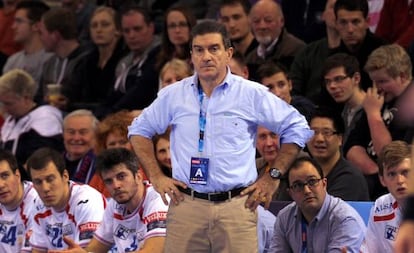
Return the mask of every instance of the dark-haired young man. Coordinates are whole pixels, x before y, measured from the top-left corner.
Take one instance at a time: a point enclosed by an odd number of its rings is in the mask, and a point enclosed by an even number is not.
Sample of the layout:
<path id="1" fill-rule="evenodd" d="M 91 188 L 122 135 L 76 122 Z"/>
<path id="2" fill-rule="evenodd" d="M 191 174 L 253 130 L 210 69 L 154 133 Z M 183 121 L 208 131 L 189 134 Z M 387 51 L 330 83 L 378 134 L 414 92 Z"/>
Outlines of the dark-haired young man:
<path id="1" fill-rule="evenodd" d="M 0 239 L 0 252 L 31 252 L 29 241 L 29 237 L 32 229 L 32 219 L 29 218 L 32 212 L 33 206 L 33 201 L 39 196 L 33 187 L 31 182 L 26 181 L 22 181 L 21 175 L 15 157 L 8 151 L 4 150 L 0 150 L 0 226 L 1 230 Z"/>
<path id="2" fill-rule="evenodd" d="M 67 247 L 62 237 L 69 237 L 84 247 L 88 244 L 92 236 L 102 219 L 104 210 L 106 203 L 105 198 L 97 191 L 93 188 L 87 185 L 80 185 L 70 181 L 68 172 L 65 168 L 65 164 L 62 154 L 50 148 L 41 148 L 34 152 L 27 162 L 27 168 L 31 177 L 34 186 L 40 198 L 36 199 L 34 209 L 32 216 L 33 222 L 33 232 L 30 238 L 33 253 L 47 252 L 54 249 L 63 249 Z"/>

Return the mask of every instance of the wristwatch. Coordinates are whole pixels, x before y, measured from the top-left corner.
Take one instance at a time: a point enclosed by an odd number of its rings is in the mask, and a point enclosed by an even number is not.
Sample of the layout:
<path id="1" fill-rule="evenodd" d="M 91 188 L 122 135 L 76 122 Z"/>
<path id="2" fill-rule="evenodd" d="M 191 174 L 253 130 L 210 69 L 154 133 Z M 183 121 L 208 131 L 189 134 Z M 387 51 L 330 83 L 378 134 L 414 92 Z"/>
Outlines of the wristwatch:
<path id="1" fill-rule="evenodd" d="M 280 170 L 276 168 L 270 168 L 269 173 L 272 179 L 281 179 L 282 175 L 282 174 Z"/>

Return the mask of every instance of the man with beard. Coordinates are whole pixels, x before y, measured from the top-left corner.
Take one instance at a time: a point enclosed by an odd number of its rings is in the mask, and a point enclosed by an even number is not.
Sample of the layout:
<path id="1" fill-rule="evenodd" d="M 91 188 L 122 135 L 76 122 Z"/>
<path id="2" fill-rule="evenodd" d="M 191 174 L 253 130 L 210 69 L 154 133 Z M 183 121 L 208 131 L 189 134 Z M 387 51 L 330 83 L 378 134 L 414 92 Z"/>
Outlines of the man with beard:
<path id="1" fill-rule="evenodd" d="M 255 75 L 257 68 L 267 61 L 270 61 L 284 65 L 288 70 L 297 52 L 306 46 L 303 41 L 288 33 L 284 27 L 284 17 L 279 4 L 273 1 L 265 0 L 259 0 L 252 8 L 249 16 L 250 18 L 250 25 L 254 35 L 259 44 L 257 48 L 249 54 L 246 58 L 251 75 Z M 257 76 L 251 76 L 251 80 L 258 80 Z"/>
<path id="2" fill-rule="evenodd" d="M 250 29 L 248 16 L 250 11 L 251 5 L 248 0 L 225 0 L 221 2 L 219 11 L 220 13 L 220 20 L 226 28 L 231 40 L 233 46 L 236 52 L 240 53 L 244 56 L 246 56 L 258 46 L 258 42 L 254 37 Z"/>

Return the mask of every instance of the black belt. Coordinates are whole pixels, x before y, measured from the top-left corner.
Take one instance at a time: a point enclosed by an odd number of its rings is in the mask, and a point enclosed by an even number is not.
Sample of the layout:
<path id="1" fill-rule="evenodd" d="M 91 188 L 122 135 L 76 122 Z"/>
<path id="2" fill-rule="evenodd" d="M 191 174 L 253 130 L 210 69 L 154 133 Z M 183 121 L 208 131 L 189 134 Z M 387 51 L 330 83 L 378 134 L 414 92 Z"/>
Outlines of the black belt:
<path id="1" fill-rule="evenodd" d="M 192 197 L 194 197 L 207 200 L 214 202 L 220 202 L 228 200 L 239 195 L 241 191 L 245 189 L 245 187 L 237 188 L 226 192 L 208 193 L 202 193 L 195 191 L 191 188 L 187 188 L 185 189 L 181 187 L 177 187 L 180 191 Z"/>

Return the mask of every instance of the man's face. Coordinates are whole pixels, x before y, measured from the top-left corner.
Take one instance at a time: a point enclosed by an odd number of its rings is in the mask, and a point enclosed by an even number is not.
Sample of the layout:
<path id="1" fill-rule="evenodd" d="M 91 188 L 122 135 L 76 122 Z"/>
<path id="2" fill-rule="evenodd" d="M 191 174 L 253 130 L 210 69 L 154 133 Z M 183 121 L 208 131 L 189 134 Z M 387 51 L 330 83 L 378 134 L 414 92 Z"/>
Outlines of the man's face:
<path id="1" fill-rule="evenodd" d="M 248 17 L 243 8 L 241 4 L 237 3 L 233 5 L 226 5 L 220 8 L 220 20 L 226 28 L 226 29 L 229 34 L 231 40 L 237 42 L 238 42 L 245 38 L 250 33 L 250 29 Z"/>
<path id="2" fill-rule="evenodd" d="M 292 84 L 290 80 L 289 81 L 285 73 L 281 72 L 280 72 L 271 76 L 262 78 L 261 83 L 268 87 L 270 92 L 271 92 L 288 103 L 290 104 L 291 100 L 291 97 L 290 92 L 292 88 Z"/>
<path id="3" fill-rule="evenodd" d="M 384 96 L 384 100 L 385 102 L 389 102 L 393 100 L 394 98 L 398 97 L 402 94 L 406 87 L 406 80 L 403 76 L 399 76 L 395 78 L 391 77 L 384 68 L 380 68 L 382 69 L 375 70 L 368 73 L 373 83 L 377 88 L 378 90 L 378 94 L 380 94 Z"/>
<path id="4" fill-rule="evenodd" d="M 337 157 L 339 158 L 340 152 L 340 148 L 342 141 L 342 136 L 337 134 L 331 134 L 336 132 L 332 119 L 320 117 L 316 117 L 311 120 L 310 124 L 310 128 L 316 132 L 307 144 L 308 149 L 313 158 L 319 162 L 323 161 L 326 162 Z"/>
<path id="5" fill-rule="evenodd" d="M 64 128 L 63 139 L 64 137 L 64 145 L 70 159 L 75 160 L 82 158 L 88 151 L 94 147 L 95 137 L 92 118 L 88 116 L 74 116 L 67 119 Z"/>
<path id="6" fill-rule="evenodd" d="M 138 189 L 140 184 L 142 184 L 142 178 L 138 172 L 134 175 L 124 164 L 119 164 L 110 169 L 101 173 L 102 179 L 105 185 L 111 196 L 117 203 L 122 204 L 128 204 L 132 200 L 137 197 Z"/>
<path id="7" fill-rule="evenodd" d="M 414 182 L 409 181 L 409 174 L 413 172 L 411 172 L 411 158 L 406 158 L 400 162 L 397 166 L 388 168 L 384 168 L 383 175 L 380 175 L 380 180 L 383 186 L 386 187 L 389 191 L 399 203 L 403 203 L 404 198 L 409 194 L 408 188 L 410 184 Z"/>
<path id="8" fill-rule="evenodd" d="M 336 23 L 337 25 L 337 29 L 339 33 L 341 39 L 347 47 L 347 48 L 351 49 L 359 47 L 362 43 L 365 38 L 367 30 L 369 26 L 368 21 L 364 17 L 362 11 L 348 11 L 344 9 L 340 9 L 337 13 Z"/>
<path id="9" fill-rule="evenodd" d="M 171 164 L 170 145 L 170 141 L 169 140 L 164 138 L 160 138 L 157 143 L 155 149 L 157 161 L 163 166 L 171 169 L 172 165 Z"/>
<path id="10" fill-rule="evenodd" d="M 290 195 L 297 205 L 303 214 L 308 215 L 316 215 L 321 208 L 325 199 L 326 195 L 326 179 L 321 179 L 319 174 L 316 169 L 312 164 L 308 162 L 304 162 L 299 168 L 292 169 L 289 174 L 289 191 Z M 312 179 L 315 180 L 319 180 L 317 184 L 313 186 L 305 185 L 302 190 L 296 191 L 292 190 L 292 186 L 297 183 L 302 184 Z"/>
<path id="11" fill-rule="evenodd" d="M 14 40 L 16 43 L 23 44 L 26 42 L 28 42 L 34 32 L 34 25 L 31 20 L 27 17 L 27 11 L 24 9 L 20 9 L 16 11 L 14 21 L 12 27 L 12 28 L 14 32 Z"/>
<path id="12" fill-rule="evenodd" d="M 324 77 L 324 80 L 326 88 L 328 92 L 334 100 L 338 103 L 346 103 L 352 98 L 354 94 L 359 88 L 360 77 L 359 73 L 356 73 L 352 76 L 348 76 L 345 71 L 344 67 L 339 67 L 331 69 Z"/>
<path id="13" fill-rule="evenodd" d="M 270 1 L 261 1 L 254 6 L 251 11 L 250 16 L 250 20 L 251 28 L 256 39 L 260 44 L 267 46 L 271 44 L 280 34 L 282 30 L 284 25 L 284 21 L 281 15 L 281 11 L 278 6 Z"/>
<path id="14" fill-rule="evenodd" d="M 275 161 L 279 151 L 279 144 L 280 146 L 279 140 L 279 136 L 266 128 L 261 126 L 259 126 L 257 132 L 256 148 L 265 161 L 269 163 Z"/>
<path id="15" fill-rule="evenodd" d="M 23 197 L 23 187 L 20 180 L 21 179 L 19 169 L 13 172 L 9 165 L 9 164 L 6 160 L 0 161 L 0 203 L 5 206 L 9 211 L 17 207 L 21 201 Z"/>
<path id="16" fill-rule="evenodd" d="M 190 30 L 189 25 L 186 18 L 182 12 L 178 11 L 172 11 L 168 13 L 166 23 L 167 21 L 167 29 L 168 37 L 171 42 L 174 46 L 179 46 L 184 45 L 189 42 L 190 36 Z"/>
<path id="17" fill-rule="evenodd" d="M 193 38 L 192 44 L 191 57 L 194 67 L 194 68 L 197 73 L 200 81 L 212 82 L 211 81 L 221 82 L 224 78 L 227 72 L 227 66 L 231 58 L 232 54 L 232 48 L 225 49 L 225 48 L 221 34 L 217 33 L 209 33 L 202 35 L 198 35 Z"/>
<path id="18" fill-rule="evenodd" d="M 34 188 L 35 188 L 39 195 L 45 206 L 53 208 L 57 210 L 62 210 L 66 205 L 69 198 L 69 176 L 66 170 L 64 172 L 61 176 L 55 164 L 51 161 L 50 161 L 45 168 L 39 169 L 41 170 L 30 169 L 30 172 Z"/>
<path id="19" fill-rule="evenodd" d="M 26 114 L 27 112 L 27 104 L 30 100 L 28 98 L 20 96 L 12 92 L 7 92 L 5 93 L 0 95 L 0 101 L 3 105 L 3 109 L 10 115 L 14 117 L 20 117 Z"/>
<path id="20" fill-rule="evenodd" d="M 141 13 L 135 12 L 130 12 L 122 17 L 121 26 L 122 24 L 122 32 L 126 43 L 131 51 L 138 54 L 142 54 L 145 51 L 152 41 L 154 33 L 154 28 L 153 24 L 146 24 L 144 17 Z"/>
<path id="21" fill-rule="evenodd" d="M 50 52 L 54 52 L 56 50 L 58 42 L 57 34 L 56 33 L 58 32 L 49 32 L 46 27 L 43 21 L 44 20 L 42 20 L 39 25 L 39 31 L 40 39 L 46 51 Z"/>

